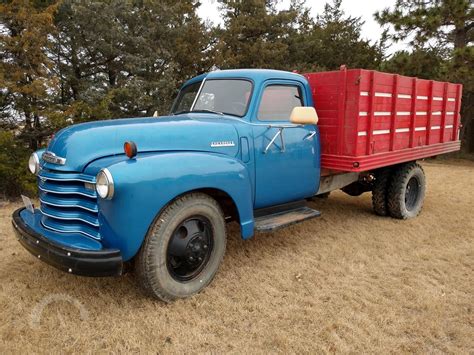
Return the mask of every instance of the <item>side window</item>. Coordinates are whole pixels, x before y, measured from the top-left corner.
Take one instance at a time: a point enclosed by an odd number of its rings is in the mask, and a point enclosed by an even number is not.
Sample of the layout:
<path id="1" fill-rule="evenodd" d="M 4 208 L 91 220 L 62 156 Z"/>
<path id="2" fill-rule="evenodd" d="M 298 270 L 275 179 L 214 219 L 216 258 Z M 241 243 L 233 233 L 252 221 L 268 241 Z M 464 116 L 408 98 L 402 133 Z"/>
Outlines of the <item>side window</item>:
<path id="1" fill-rule="evenodd" d="M 293 108 L 299 106 L 303 106 L 303 100 L 300 88 L 299 86 L 285 85 L 269 85 L 264 89 L 259 108 L 257 118 L 264 121 L 280 121 L 289 120 Z"/>

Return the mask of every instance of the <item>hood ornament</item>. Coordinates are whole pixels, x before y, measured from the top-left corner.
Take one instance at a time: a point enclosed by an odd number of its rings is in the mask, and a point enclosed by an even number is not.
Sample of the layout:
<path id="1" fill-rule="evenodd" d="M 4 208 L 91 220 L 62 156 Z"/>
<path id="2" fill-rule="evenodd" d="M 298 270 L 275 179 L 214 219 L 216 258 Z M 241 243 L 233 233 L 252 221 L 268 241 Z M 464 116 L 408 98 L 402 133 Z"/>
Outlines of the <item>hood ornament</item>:
<path id="1" fill-rule="evenodd" d="M 49 151 L 47 151 L 43 153 L 42 158 L 45 161 L 49 163 L 60 165 L 65 165 L 66 161 L 66 159 L 58 156 L 54 153 Z"/>

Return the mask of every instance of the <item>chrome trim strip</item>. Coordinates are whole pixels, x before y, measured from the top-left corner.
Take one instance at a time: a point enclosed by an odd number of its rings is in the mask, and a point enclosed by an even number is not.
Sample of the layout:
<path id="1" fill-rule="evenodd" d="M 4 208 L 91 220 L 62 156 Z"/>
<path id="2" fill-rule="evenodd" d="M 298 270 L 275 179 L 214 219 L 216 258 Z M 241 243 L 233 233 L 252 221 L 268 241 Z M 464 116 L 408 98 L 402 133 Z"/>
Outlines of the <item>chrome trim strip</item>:
<path id="1" fill-rule="evenodd" d="M 66 163 L 66 158 L 60 157 L 56 155 L 56 154 L 50 151 L 45 151 L 42 155 L 42 159 L 46 162 L 59 165 L 65 165 Z"/>
<path id="2" fill-rule="evenodd" d="M 44 180 L 61 181 L 68 181 L 68 182 L 72 181 L 85 182 L 93 184 L 95 184 L 95 179 L 89 180 L 78 178 L 53 178 L 43 175 L 37 175 Z"/>
<path id="3" fill-rule="evenodd" d="M 302 124 L 294 124 L 288 123 L 290 124 L 286 124 L 280 123 L 282 124 L 262 123 L 255 123 L 240 119 L 236 117 L 226 116 L 226 119 L 229 119 L 238 121 L 242 123 L 247 124 L 251 126 L 264 126 L 270 128 L 300 128 L 306 126 Z"/>
<path id="4" fill-rule="evenodd" d="M 85 220 L 81 218 L 76 218 L 78 217 L 73 218 L 61 217 L 49 214 L 44 212 L 40 207 L 39 209 L 42 214 L 48 217 L 55 219 L 64 220 L 77 221 L 81 221 L 90 225 L 94 227 L 100 227 L 100 224 L 98 223 L 96 224 L 92 222 Z"/>
<path id="5" fill-rule="evenodd" d="M 192 104 L 190 109 L 189 110 L 190 112 L 193 111 L 194 107 L 201 92 L 204 84 L 206 80 L 206 76 L 201 83 L 201 84 L 197 93 Z"/>
<path id="6" fill-rule="evenodd" d="M 56 228 L 51 227 L 44 224 L 42 220 L 41 223 L 41 224 L 46 228 L 56 232 L 65 234 L 70 233 L 77 233 L 82 234 L 96 240 L 101 240 L 100 235 L 99 237 L 95 236 L 83 231 L 78 230 L 76 231 L 66 231 L 60 230 Z"/>
<path id="7" fill-rule="evenodd" d="M 49 202 L 45 201 L 40 198 L 39 201 L 44 204 L 56 207 L 65 208 L 80 208 L 94 213 L 98 213 L 98 209 L 91 209 L 84 206 L 76 205 L 77 204 L 71 205 L 62 205 L 56 204 Z"/>
<path id="8" fill-rule="evenodd" d="M 215 142 L 211 142 L 210 146 L 213 148 L 226 147 L 234 147 L 235 145 L 234 141 L 213 141 Z"/>
<path id="9" fill-rule="evenodd" d="M 97 197 L 97 196 L 85 194 L 80 192 L 72 191 L 74 192 L 61 192 L 49 190 L 44 188 L 39 185 L 38 184 L 38 188 L 42 191 L 50 193 L 63 194 L 63 195 L 74 194 L 85 196 L 89 198 L 92 198 L 96 199 Z"/>

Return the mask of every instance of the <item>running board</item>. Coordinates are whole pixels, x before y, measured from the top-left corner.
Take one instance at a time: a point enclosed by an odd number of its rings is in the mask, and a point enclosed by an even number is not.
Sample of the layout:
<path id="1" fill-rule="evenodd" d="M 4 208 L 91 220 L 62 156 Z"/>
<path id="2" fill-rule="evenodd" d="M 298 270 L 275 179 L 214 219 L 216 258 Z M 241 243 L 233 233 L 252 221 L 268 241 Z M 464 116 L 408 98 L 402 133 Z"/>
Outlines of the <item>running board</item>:
<path id="1" fill-rule="evenodd" d="M 306 206 L 299 205 L 282 211 L 278 211 L 271 213 L 265 214 L 261 214 L 255 218 L 255 230 L 262 232 L 268 232 L 276 230 L 282 228 L 320 216 L 322 214 L 318 211 L 310 208 Z"/>

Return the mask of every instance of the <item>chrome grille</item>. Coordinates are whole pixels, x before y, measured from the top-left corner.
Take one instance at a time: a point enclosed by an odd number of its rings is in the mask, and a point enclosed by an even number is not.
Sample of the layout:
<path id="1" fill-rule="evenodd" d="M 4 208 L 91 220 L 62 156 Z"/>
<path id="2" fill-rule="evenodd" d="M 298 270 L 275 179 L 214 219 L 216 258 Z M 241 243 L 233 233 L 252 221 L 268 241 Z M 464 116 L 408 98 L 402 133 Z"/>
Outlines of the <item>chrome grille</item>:
<path id="1" fill-rule="evenodd" d="M 38 181 L 40 205 L 40 210 L 42 214 L 41 224 L 46 228 L 57 232 L 66 233 L 79 233 L 95 239 L 100 239 L 97 199 L 96 191 L 85 188 L 85 183 L 95 184 L 95 177 L 78 173 L 67 173 L 44 169 L 40 171 Z"/>

